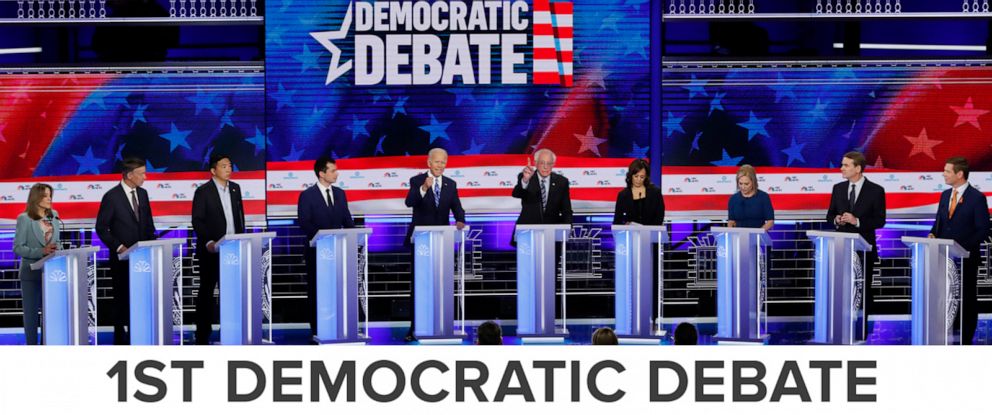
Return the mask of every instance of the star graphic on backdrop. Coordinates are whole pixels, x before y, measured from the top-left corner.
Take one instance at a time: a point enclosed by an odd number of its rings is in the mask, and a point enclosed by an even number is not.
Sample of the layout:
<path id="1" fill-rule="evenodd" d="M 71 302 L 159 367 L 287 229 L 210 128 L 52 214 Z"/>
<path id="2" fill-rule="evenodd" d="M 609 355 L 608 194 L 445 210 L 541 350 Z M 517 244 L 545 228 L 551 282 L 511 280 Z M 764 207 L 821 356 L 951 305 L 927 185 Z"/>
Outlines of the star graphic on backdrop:
<path id="1" fill-rule="evenodd" d="M 301 67 L 300 74 L 305 73 L 309 69 L 320 69 L 318 60 L 319 60 L 321 54 L 318 50 L 317 52 L 311 51 L 308 45 L 304 43 L 302 52 L 294 56 L 293 59 L 301 63 Z"/>
<path id="2" fill-rule="evenodd" d="M 533 121 L 533 119 L 529 119 L 527 127 L 520 133 L 520 136 L 525 138 L 529 137 L 531 132 Z"/>
<path id="3" fill-rule="evenodd" d="M 857 120 L 853 120 L 851 127 L 847 133 L 841 135 L 847 140 L 849 140 L 853 134 L 854 131 L 856 126 Z"/>
<path id="4" fill-rule="evenodd" d="M 583 76 L 584 81 L 583 84 L 586 87 L 598 86 L 600 88 L 604 90 L 606 89 L 606 79 L 612 72 L 605 70 L 601 65 L 593 69 L 584 73 Z"/>
<path id="5" fill-rule="evenodd" d="M 352 132 L 352 141 L 356 140 L 360 135 L 370 136 L 370 134 L 366 127 L 369 121 L 360 119 L 355 115 L 352 116 L 353 119 L 351 125 L 345 128 Z"/>
<path id="6" fill-rule="evenodd" d="M 216 115 L 220 112 L 215 103 L 215 102 L 219 97 L 217 94 L 204 92 L 202 88 L 198 88 L 195 96 L 187 96 L 186 100 L 195 104 L 194 115 L 199 115 L 205 108 Z"/>
<path id="7" fill-rule="evenodd" d="M 933 147 L 942 143 L 944 141 L 936 140 L 931 140 L 929 139 L 925 128 L 924 127 L 919 135 L 915 137 L 911 136 L 903 136 L 912 144 L 912 148 L 908 157 L 912 157 L 917 154 L 923 154 L 935 160 L 935 156 L 933 152 Z"/>
<path id="8" fill-rule="evenodd" d="M 150 173 L 158 173 L 165 172 L 167 167 L 156 168 L 149 159 L 147 162 L 146 160 L 147 166 L 146 171 Z"/>
<path id="9" fill-rule="evenodd" d="M 295 143 L 291 143 L 291 148 L 289 154 L 283 157 L 283 161 L 295 161 L 299 160 L 303 153 L 303 149 L 297 150 L 295 146 Z M 334 156 L 335 159 L 338 159 L 338 156 Z"/>
<path id="10" fill-rule="evenodd" d="M 979 117 L 991 112 L 987 110 L 975 109 L 973 102 L 972 97 L 969 97 L 963 107 L 951 106 L 949 107 L 957 113 L 958 117 L 955 123 L 954 128 L 964 124 L 970 124 L 981 131 L 981 127 L 979 123 Z"/>
<path id="11" fill-rule="evenodd" d="M 699 141 L 702 135 L 703 135 L 703 131 L 700 131 L 696 133 L 692 142 L 690 150 L 690 155 L 693 151 L 697 151 L 700 150 L 699 143 Z"/>
<path id="12" fill-rule="evenodd" d="M 647 146 L 641 147 L 639 146 L 636 141 L 632 143 L 632 147 L 631 156 L 637 158 L 643 159 L 647 157 L 647 154 L 651 146 Z"/>
<path id="13" fill-rule="evenodd" d="M 395 118 L 397 114 L 402 114 L 406 115 L 407 113 L 405 107 L 406 102 L 409 98 L 408 96 L 404 96 L 398 98 L 394 104 L 393 109 L 393 117 Z"/>
<path id="14" fill-rule="evenodd" d="M 386 137 L 386 135 L 382 135 L 378 141 L 375 151 L 374 155 L 382 154 L 386 154 L 382 146 Z"/>
<path id="15" fill-rule="evenodd" d="M 270 42 L 276 44 L 283 45 L 283 41 L 282 36 L 286 33 L 287 29 L 283 26 L 274 24 L 267 27 L 265 31 L 265 38 L 266 42 Z"/>
<path id="16" fill-rule="evenodd" d="M 96 105 L 105 110 L 110 106 L 117 106 L 126 105 L 127 102 L 124 95 L 112 92 L 97 90 L 90 94 L 83 104 L 83 108 L 88 108 L 93 105 Z M 14 104 L 16 105 L 19 99 L 18 97 L 21 96 L 25 99 L 27 99 L 27 94 L 20 92 L 14 94 Z"/>
<path id="17" fill-rule="evenodd" d="M 311 115 L 308 117 L 311 125 L 318 126 L 322 128 L 326 127 L 327 120 L 324 116 L 328 109 L 319 109 L 314 105 Z"/>
<path id="18" fill-rule="evenodd" d="M 801 152 L 804 147 L 807 143 L 798 144 L 794 136 L 791 141 L 791 145 L 787 148 L 781 151 L 788 156 L 787 167 L 791 165 L 794 160 L 797 160 L 803 163 L 806 163 L 804 158 Z"/>
<path id="19" fill-rule="evenodd" d="M 667 113 L 667 119 L 663 121 L 663 127 L 665 131 L 665 138 L 671 137 L 671 133 L 678 132 L 685 134 L 685 132 L 681 125 L 682 122 L 685 117 L 676 117 L 670 112 Z"/>
<path id="20" fill-rule="evenodd" d="M 191 149 L 186 140 L 189 135 L 191 134 L 192 130 L 188 130 L 184 131 L 177 129 L 175 123 L 171 123 L 170 132 L 159 136 L 169 141 L 170 147 L 170 153 L 180 146 L 189 149 Z"/>
<path id="21" fill-rule="evenodd" d="M 730 157 L 726 149 L 722 150 L 722 151 L 722 159 L 710 162 L 715 166 L 728 167 L 732 166 L 736 166 L 740 163 L 744 156 L 736 157 Z"/>
<path id="22" fill-rule="evenodd" d="M 716 93 L 714 97 L 710 103 L 710 107 L 709 116 L 716 110 L 725 111 L 725 110 L 722 104 L 722 100 L 726 95 L 726 93 Z"/>
<path id="23" fill-rule="evenodd" d="M 749 120 L 742 123 L 738 123 L 738 125 L 748 130 L 748 141 L 751 141 L 755 137 L 759 135 L 769 136 L 764 126 L 772 119 L 770 118 L 764 118 L 766 119 L 757 118 L 752 110 L 749 114 Z"/>
<path id="24" fill-rule="evenodd" d="M 255 129 L 255 135 L 251 137 L 246 137 L 245 141 L 251 144 L 255 147 L 255 153 L 256 155 L 263 151 L 265 147 L 269 142 L 267 138 L 268 133 L 271 133 L 272 127 L 266 129 L 266 133 L 263 134 L 261 130 L 256 126 Z"/>
<path id="25" fill-rule="evenodd" d="M 789 97 L 795 100 L 796 96 L 794 91 L 795 87 L 794 85 L 786 83 L 786 81 L 780 72 L 777 77 L 777 83 L 769 85 L 768 87 L 775 91 L 775 104 L 779 103 L 783 98 Z"/>
<path id="26" fill-rule="evenodd" d="M 384 100 L 388 101 L 392 99 L 388 92 L 388 90 L 384 88 L 379 88 L 375 89 L 369 89 L 368 92 L 372 94 L 373 105 L 379 102 L 377 101 Z"/>
<path id="27" fill-rule="evenodd" d="M 351 59 L 343 63 L 340 62 L 342 53 L 341 49 L 335 45 L 332 41 L 346 38 L 351 25 L 353 6 L 349 4 L 346 14 L 342 23 L 338 30 L 315 32 L 308 33 L 331 53 L 331 58 L 325 82 L 325 86 L 331 84 L 334 80 L 343 75 L 352 69 L 353 63 Z"/>
<path id="28" fill-rule="evenodd" d="M 650 0 L 626 0 L 624 4 L 628 6 L 632 6 L 635 10 L 640 11 L 640 6 L 648 2 Z"/>
<path id="29" fill-rule="evenodd" d="M 649 45 L 648 40 L 641 35 L 638 31 L 632 38 L 628 38 L 624 40 L 625 48 L 623 56 L 625 56 L 636 53 L 644 59 L 648 60 L 647 48 Z"/>
<path id="30" fill-rule="evenodd" d="M 700 95 L 706 97 L 708 95 L 704 88 L 708 81 L 704 80 L 698 80 L 694 74 L 692 74 L 690 82 L 681 88 L 688 90 L 689 98 L 691 101 L 696 95 Z"/>
<path id="31" fill-rule="evenodd" d="M 593 128 L 590 126 L 585 134 L 573 134 L 580 143 L 580 147 L 576 154 L 580 154 L 586 151 L 591 151 L 597 156 L 601 157 L 599 149 L 599 145 L 607 141 L 607 139 L 596 137 L 593 133 Z"/>
<path id="32" fill-rule="evenodd" d="M 506 112 L 505 108 L 507 104 L 506 103 L 502 103 L 496 98 L 493 108 L 490 113 L 490 118 L 494 120 L 506 121 Z"/>
<path id="33" fill-rule="evenodd" d="M 485 143 L 479 144 L 472 138 L 469 149 L 463 150 L 462 154 L 467 155 L 477 155 L 481 154 L 485 146 Z"/>
<path id="34" fill-rule="evenodd" d="M 144 123 L 147 123 L 144 112 L 150 105 L 145 105 L 141 104 L 143 105 L 138 105 L 132 115 L 132 120 L 131 125 L 132 129 L 136 123 L 136 122 L 140 121 Z"/>
<path id="35" fill-rule="evenodd" d="M 472 88 L 463 87 L 461 88 L 452 88 L 446 89 L 446 91 L 455 95 L 455 106 L 459 106 L 463 101 L 470 101 L 474 103 L 476 100 L 472 93 Z"/>
<path id="36" fill-rule="evenodd" d="M 601 20 L 601 24 L 598 30 L 602 31 L 606 29 L 610 29 L 619 34 L 619 30 L 616 23 L 623 21 L 624 15 L 619 13 L 612 13 L 606 17 Z"/>
<path id="37" fill-rule="evenodd" d="M 818 98 L 814 108 L 807 112 L 813 118 L 813 122 L 819 119 L 827 120 L 825 109 L 829 105 L 829 101 L 820 103 L 822 101 Z"/>
<path id="38" fill-rule="evenodd" d="M 277 110 L 281 110 L 283 106 L 293 107 L 293 95 L 297 92 L 294 90 L 286 90 L 281 82 L 277 86 L 277 92 L 270 94 L 276 100 Z"/>
<path id="39" fill-rule="evenodd" d="M 104 159 L 94 157 L 91 145 L 82 156 L 72 155 L 73 159 L 79 164 L 76 175 L 79 175 L 88 171 L 94 174 L 100 174 L 99 166 L 107 161 Z"/>
<path id="40" fill-rule="evenodd" d="M 451 122 L 439 123 L 434 114 L 431 114 L 430 124 L 419 126 L 419 128 L 429 134 L 429 143 L 433 144 L 436 139 L 441 138 L 451 141 L 446 131 Z"/>
<path id="41" fill-rule="evenodd" d="M 234 129 L 235 125 L 232 119 L 233 114 L 236 110 L 232 108 L 224 112 L 220 119 L 220 127 L 222 130 L 224 126 L 230 126 Z"/>

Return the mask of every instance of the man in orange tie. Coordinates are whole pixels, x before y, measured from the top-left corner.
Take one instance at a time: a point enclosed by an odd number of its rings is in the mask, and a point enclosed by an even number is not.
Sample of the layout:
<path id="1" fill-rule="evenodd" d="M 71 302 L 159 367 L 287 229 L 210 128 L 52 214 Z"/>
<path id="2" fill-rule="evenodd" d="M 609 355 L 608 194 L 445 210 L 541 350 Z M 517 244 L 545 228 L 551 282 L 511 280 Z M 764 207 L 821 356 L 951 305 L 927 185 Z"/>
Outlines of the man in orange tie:
<path id="1" fill-rule="evenodd" d="M 950 187 L 941 194 L 935 222 L 928 237 L 954 240 L 970 253 L 969 258 L 965 259 L 961 275 L 962 279 L 961 289 L 962 307 L 955 319 L 954 326 L 961 324 L 962 344 L 971 344 L 977 325 L 978 318 L 977 301 L 977 280 L 978 268 L 981 261 L 981 245 L 989 235 L 990 219 L 988 205 L 984 194 L 968 183 L 969 169 L 967 160 L 962 157 L 952 157 L 946 161 L 943 174 L 945 182 Z"/>

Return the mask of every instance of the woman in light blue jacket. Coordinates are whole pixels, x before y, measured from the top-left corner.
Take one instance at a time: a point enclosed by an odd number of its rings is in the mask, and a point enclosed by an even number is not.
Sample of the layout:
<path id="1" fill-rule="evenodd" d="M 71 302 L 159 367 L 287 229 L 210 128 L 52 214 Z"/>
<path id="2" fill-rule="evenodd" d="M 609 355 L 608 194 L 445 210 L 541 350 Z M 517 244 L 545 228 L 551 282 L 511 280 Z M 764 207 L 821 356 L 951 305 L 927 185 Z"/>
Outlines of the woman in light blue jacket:
<path id="1" fill-rule="evenodd" d="M 38 344 L 39 313 L 42 305 L 42 270 L 30 270 L 30 265 L 56 250 L 59 244 L 59 233 L 60 229 L 57 212 L 52 209 L 52 186 L 39 182 L 30 188 L 26 210 L 17 217 L 15 237 L 13 248 L 15 254 L 21 257 L 19 276 L 21 287 L 26 344 L 31 345 Z"/>

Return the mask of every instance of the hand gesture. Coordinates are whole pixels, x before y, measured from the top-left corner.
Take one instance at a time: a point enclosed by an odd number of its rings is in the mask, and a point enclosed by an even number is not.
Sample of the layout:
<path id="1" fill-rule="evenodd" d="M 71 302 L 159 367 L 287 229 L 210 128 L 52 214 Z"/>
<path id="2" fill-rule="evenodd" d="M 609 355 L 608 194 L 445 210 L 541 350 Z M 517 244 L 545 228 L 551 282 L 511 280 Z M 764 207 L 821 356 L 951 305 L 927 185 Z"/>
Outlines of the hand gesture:
<path id="1" fill-rule="evenodd" d="M 531 163 L 531 159 L 529 157 L 527 160 L 527 164 L 522 171 L 522 181 L 525 183 L 529 182 L 535 171 Z"/>
<path id="2" fill-rule="evenodd" d="M 428 190 L 433 187 L 434 181 L 434 177 L 430 174 L 428 174 L 423 185 L 421 186 L 422 190 L 426 192 Z"/>
<path id="3" fill-rule="evenodd" d="M 57 250 L 56 244 L 50 243 L 43 248 L 44 254 L 44 255 L 48 255 Z"/>

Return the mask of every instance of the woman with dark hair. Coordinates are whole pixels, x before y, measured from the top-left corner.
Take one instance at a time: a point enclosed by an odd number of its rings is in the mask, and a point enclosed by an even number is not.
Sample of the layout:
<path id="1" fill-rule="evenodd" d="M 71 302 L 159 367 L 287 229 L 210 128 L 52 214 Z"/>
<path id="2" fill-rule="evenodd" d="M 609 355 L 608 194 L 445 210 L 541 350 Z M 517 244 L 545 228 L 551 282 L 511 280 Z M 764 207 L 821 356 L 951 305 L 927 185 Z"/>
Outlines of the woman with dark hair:
<path id="1" fill-rule="evenodd" d="M 624 224 L 637 223 L 643 225 L 662 225 L 664 220 L 665 208 L 660 189 L 651 183 L 648 162 L 642 159 L 636 159 L 630 164 L 626 177 L 626 187 L 619 192 L 616 203 L 613 224 Z"/>
<path id="2" fill-rule="evenodd" d="M 52 201 L 53 189 L 49 184 L 39 183 L 30 188 L 26 209 L 17 218 L 13 252 L 21 257 L 19 276 L 21 287 L 26 345 L 38 345 L 39 312 L 41 311 L 42 271 L 29 269 L 32 264 L 55 251 L 59 243 L 60 226 L 57 220 L 57 212 L 52 209 Z"/>
<path id="3" fill-rule="evenodd" d="M 591 339 L 593 345 L 619 345 L 618 338 L 613 330 L 607 327 L 601 327 L 594 331 Z"/>

